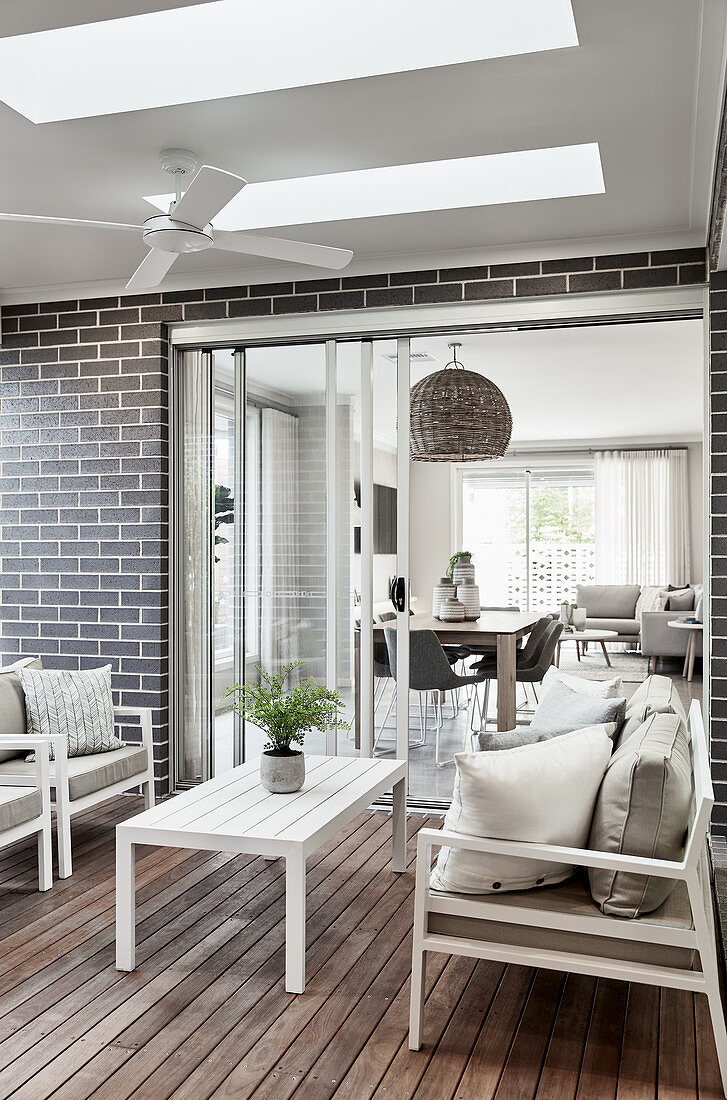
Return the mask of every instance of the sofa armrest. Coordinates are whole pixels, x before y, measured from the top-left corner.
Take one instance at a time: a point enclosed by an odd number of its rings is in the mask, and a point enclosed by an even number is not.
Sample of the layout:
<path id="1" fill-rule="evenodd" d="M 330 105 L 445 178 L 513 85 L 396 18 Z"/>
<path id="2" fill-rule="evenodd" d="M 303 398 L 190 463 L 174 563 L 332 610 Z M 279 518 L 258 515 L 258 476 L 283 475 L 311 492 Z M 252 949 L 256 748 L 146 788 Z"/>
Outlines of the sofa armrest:
<path id="1" fill-rule="evenodd" d="M 138 717 L 141 731 L 141 743 L 146 748 L 149 755 L 149 762 L 153 761 L 152 716 L 152 709 L 144 707 L 120 706 L 114 707 L 114 719 L 121 719 L 125 717 Z"/>
<path id="2" fill-rule="evenodd" d="M 427 829 L 420 829 L 418 835 L 418 858 L 427 859 L 426 853 L 434 847 L 448 846 L 517 858 L 528 858 L 563 864 L 634 872 L 668 878 L 685 878 L 686 861 L 672 861 L 554 845 L 471 836 L 450 831 Z"/>
<path id="3" fill-rule="evenodd" d="M 667 624 L 671 621 L 683 618 L 685 613 L 672 611 L 653 611 L 642 613 L 641 622 L 641 650 L 644 656 L 684 656 L 689 632 L 670 628 Z"/>

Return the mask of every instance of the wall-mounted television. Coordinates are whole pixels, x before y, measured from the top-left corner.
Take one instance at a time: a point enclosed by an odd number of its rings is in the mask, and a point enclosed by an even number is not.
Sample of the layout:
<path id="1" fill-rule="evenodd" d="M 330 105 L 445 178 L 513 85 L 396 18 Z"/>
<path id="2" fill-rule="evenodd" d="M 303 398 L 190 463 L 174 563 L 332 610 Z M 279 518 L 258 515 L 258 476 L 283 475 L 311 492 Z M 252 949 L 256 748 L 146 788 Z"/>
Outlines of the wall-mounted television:
<path id="1" fill-rule="evenodd" d="M 394 487 L 373 483 L 373 550 L 374 554 L 394 555 L 397 551 L 397 530 L 396 523 L 397 491 Z M 361 553 L 361 537 L 360 526 L 355 526 L 354 531 L 354 553 Z"/>

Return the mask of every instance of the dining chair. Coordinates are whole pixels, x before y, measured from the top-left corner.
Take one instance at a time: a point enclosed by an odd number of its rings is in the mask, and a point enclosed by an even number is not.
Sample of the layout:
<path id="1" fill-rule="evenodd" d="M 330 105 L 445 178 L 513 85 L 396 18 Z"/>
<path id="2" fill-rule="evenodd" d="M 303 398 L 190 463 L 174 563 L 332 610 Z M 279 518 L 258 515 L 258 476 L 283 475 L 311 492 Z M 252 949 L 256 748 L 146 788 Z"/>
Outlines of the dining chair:
<path id="1" fill-rule="evenodd" d="M 516 654 L 516 666 L 515 675 L 516 683 L 540 683 L 552 663 L 557 645 L 563 630 L 563 623 L 548 616 L 544 616 L 535 623 L 524 648 Z M 473 667 L 485 683 L 484 699 L 480 717 L 480 731 L 487 728 L 490 687 L 492 680 L 497 680 L 497 661 L 490 658 L 484 658 Z"/>
<path id="2" fill-rule="evenodd" d="M 419 701 L 421 738 L 411 745 L 420 746 L 425 743 L 429 709 L 429 698 L 431 694 L 435 721 L 435 761 L 437 768 L 453 763 L 453 760 L 440 760 L 440 734 L 442 727 L 442 708 L 441 697 L 443 693 L 480 682 L 484 678 L 477 674 L 462 676 L 455 673 L 434 630 L 415 630 L 410 633 L 409 689 L 418 693 Z M 395 680 L 397 663 L 397 636 L 395 628 L 386 626 L 384 631 L 389 658 L 389 664 Z M 373 745 L 375 749 L 381 737 L 380 732 Z"/>

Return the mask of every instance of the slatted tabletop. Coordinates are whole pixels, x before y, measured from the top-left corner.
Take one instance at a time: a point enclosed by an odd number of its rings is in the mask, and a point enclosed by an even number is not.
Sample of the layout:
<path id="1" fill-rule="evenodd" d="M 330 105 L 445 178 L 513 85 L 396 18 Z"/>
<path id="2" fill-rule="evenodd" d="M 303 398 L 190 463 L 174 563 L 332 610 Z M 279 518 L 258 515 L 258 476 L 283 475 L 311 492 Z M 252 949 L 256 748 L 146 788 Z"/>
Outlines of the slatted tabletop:
<path id="1" fill-rule="evenodd" d="M 305 890 L 306 858 L 390 789 L 393 794 L 392 838 L 394 871 L 405 870 L 406 762 L 306 755 L 306 778 L 301 790 L 288 794 L 271 794 L 259 783 L 259 760 L 250 761 L 117 825 L 117 970 L 133 970 L 135 963 L 134 893 L 134 845 L 142 844 L 255 854 L 271 858 L 286 858 L 286 988 L 291 992 L 303 992 L 305 981 Z"/>
<path id="2" fill-rule="evenodd" d="M 306 756 L 306 778 L 301 790 L 288 794 L 270 794 L 259 783 L 259 761 L 255 759 L 135 816 L 118 828 L 126 832 L 147 834 L 147 843 L 169 843 L 164 834 L 175 834 L 177 846 L 184 847 L 186 838 L 196 847 L 200 837 L 207 833 L 212 845 L 225 838 L 237 841 L 252 839 L 288 844 L 316 845 L 320 834 L 339 821 L 342 812 L 362 803 L 364 808 L 405 776 L 405 762 L 357 758 Z"/>

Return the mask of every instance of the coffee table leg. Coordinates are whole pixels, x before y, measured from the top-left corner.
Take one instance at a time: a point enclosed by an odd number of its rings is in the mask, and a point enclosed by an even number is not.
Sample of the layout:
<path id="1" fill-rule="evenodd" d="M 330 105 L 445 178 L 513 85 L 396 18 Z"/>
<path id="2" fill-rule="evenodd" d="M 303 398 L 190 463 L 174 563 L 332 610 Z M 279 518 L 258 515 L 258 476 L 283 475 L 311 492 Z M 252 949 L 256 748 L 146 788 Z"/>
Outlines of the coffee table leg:
<path id="1" fill-rule="evenodd" d="M 393 786 L 392 841 L 393 845 L 392 862 L 392 869 L 396 872 L 404 872 L 406 868 L 406 780 L 402 779 Z"/>
<path id="2" fill-rule="evenodd" d="M 116 969 L 124 971 L 133 971 L 135 967 L 135 853 L 134 844 L 124 836 L 122 831 L 117 830 L 116 845 Z"/>
<path id="3" fill-rule="evenodd" d="M 605 645 L 605 643 L 602 639 L 600 643 L 606 664 L 610 669 L 611 664 Z"/>
<path id="4" fill-rule="evenodd" d="M 306 867 L 305 858 L 301 851 L 286 856 L 286 975 L 285 988 L 288 993 L 303 994 L 305 987 L 306 909 Z"/>

